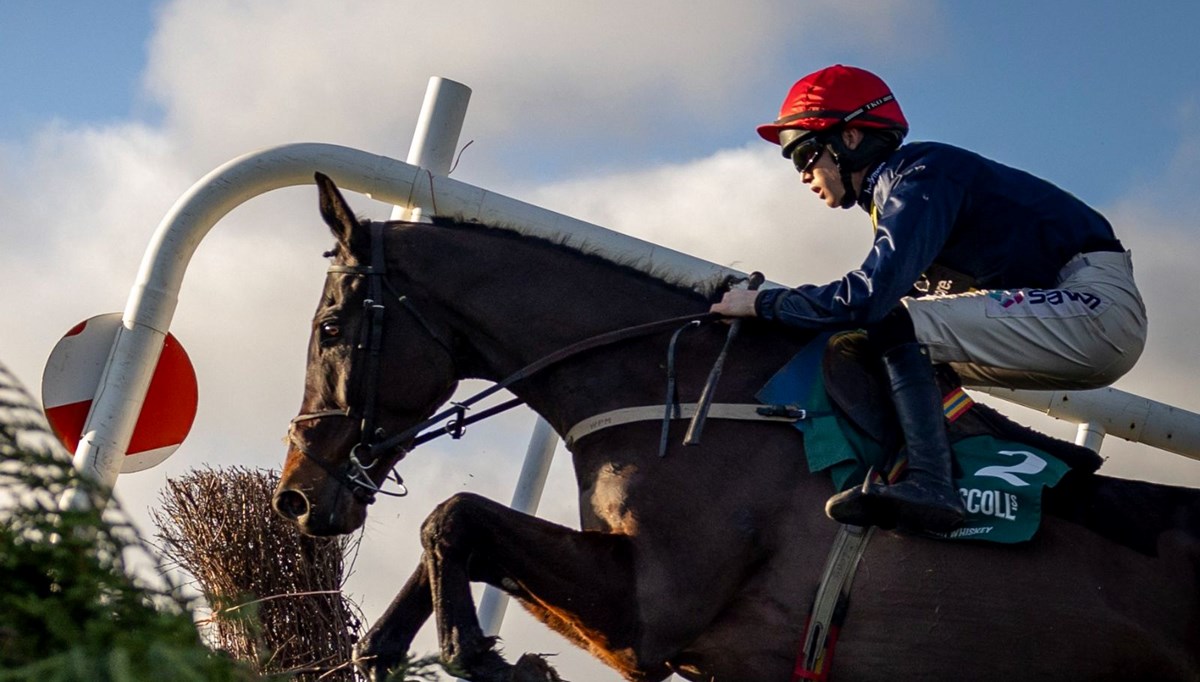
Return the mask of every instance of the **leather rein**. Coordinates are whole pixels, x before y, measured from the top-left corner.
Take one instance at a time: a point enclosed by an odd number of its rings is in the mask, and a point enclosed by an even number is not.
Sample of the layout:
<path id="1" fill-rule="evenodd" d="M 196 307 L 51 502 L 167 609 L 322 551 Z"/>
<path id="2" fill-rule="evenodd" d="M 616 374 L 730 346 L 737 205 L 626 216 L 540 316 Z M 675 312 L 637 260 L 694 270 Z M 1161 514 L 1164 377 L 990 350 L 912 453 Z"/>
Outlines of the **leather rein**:
<path id="1" fill-rule="evenodd" d="M 408 297 L 397 291 L 387 277 L 383 229 L 383 223 L 371 223 L 371 265 L 363 266 L 331 265 L 326 275 L 358 276 L 367 278 L 368 291 L 362 307 L 367 311 L 365 343 L 360 342 L 354 350 L 366 353 L 364 403 L 361 413 L 351 406 L 302 414 L 292 419 L 288 434 L 289 443 L 352 493 L 359 502 L 370 505 L 378 494 L 401 497 L 407 494 L 407 488 L 393 467 L 389 475 L 400 485 L 401 492 L 385 491 L 370 474 L 385 461 L 384 456 L 408 443 L 405 453 L 418 445 L 445 435 L 460 439 L 466 426 L 522 404 L 520 398 L 506 401 L 468 417 L 466 413 L 472 405 L 555 364 L 590 350 L 675 329 L 685 325 L 722 319 L 718 314 L 707 312 L 674 317 L 602 333 L 567 346 L 526 366 L 497 383 L 391 436 L 377 426 L 378 377 L 382 351 L 386 309 L 385 288 L 430 336 L 453 357 L 452 345 L 440 335 L 419 312 Z M 295 435 L 296 424 L 332 417 L 360 420 L 358 442 L 352 447 L 345 463 L 340 468 L 310 453 Z"/>

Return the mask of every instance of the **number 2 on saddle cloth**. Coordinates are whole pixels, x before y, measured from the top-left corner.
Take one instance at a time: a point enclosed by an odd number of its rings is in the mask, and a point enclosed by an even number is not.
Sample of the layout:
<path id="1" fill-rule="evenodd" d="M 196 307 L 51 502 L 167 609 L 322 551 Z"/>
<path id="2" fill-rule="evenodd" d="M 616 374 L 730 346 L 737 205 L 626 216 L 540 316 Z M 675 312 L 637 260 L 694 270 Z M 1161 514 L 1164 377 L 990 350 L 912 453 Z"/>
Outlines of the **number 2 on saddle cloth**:
<path id="1" fill-rule="evenodd" d="M 810 417 L 793 425 L 803 433 L 805 453 L 811 472 L 829 471 L 835 492 L 860 484 L 869 471 L 881 472 L 893 481 L 903 475 L 902 437 L 892 419 L 886 382 L 878 374 L 864 347 L 865 336 L 860 331 L 820 335 L 774 375 L 755 397 L 765 404 L 794 405 L 805 409 Z M 1044 447 L 1053 440 L 1044 436 L 1018 439 L 1028 430 L 1011 423 L 992 408 L 974 403 L 948 369 L 938 377 L 944 391 L 943 405 L 955 459 L 956 485 L 968 513 L 964 525 L 948 534 L 934 535 L 945 539 L 1016 543 L 1032 539 L 1040 523 L 1042 490 L 1055 486 L 1071 467 Z M 1069 448 L 1073 466 L 1093 470 L 1099 467 L 1100 457 L 1064 442 Z"/>

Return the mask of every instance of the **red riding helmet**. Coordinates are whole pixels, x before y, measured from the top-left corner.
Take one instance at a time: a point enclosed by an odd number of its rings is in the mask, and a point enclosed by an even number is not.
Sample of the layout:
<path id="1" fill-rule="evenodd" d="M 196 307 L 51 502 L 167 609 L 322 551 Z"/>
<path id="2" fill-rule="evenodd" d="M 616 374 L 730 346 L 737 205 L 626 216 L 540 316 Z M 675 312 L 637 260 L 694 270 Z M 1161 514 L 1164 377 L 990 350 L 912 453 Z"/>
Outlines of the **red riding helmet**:
<path id="1" fill-rule="evenodd" d="M 887 85 L 876 75 L 868 71 L 839 64 L 822 69 L 803 78 L 793 85 L 783 103 L 777 121 L 757 126 L 757 132 L 768 141 L 782 146 L 786 158 L 794 143 L 807 135 L 795 133 L 826 131 L 841 126 L 898 131 L 901 137 L 908 132 L 908 122 Z M 781 132 L 790 130 L 796 132 L 784 135 L 785 140 L 780 140 Z"/>

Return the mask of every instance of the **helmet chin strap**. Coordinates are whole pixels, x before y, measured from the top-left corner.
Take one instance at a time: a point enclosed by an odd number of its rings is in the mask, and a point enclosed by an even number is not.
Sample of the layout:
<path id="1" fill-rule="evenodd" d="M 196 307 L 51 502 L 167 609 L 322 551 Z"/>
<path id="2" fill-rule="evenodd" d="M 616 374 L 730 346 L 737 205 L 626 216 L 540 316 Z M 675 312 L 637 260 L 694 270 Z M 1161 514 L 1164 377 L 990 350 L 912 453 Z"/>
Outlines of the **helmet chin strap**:
<path id="1" fill-rule="evenodd" d="M 839 171 L 844 191 L 840 203 L 840 208 L 848 209 L 857 204 L 857 193 L 854 187 L 852 176 L 853 170 L 849 161 L 853 155 L 851 150 L 845 146 L 840 134 L 831 135 L 829 144 L 832 158 Z"/>
<path id="2" fill-rule="evenodd" d="M 853 186 L 851 173 L 845 165 L 838 164 L 841 175 L 841 180 L 843 185 L 844 191 L 840 206 L 843 209 L 848 209 L 857 204 L 857 193 Z"/>

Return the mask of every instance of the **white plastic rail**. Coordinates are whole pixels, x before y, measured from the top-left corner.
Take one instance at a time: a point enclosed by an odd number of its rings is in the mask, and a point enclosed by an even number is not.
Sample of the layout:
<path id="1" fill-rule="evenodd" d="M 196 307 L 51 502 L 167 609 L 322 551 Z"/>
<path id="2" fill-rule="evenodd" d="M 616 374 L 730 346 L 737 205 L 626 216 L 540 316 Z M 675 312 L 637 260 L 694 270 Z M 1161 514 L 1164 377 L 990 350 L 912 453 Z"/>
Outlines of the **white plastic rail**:
<path id="1" fill-rule="evenodd" d="M 1038 391 L 995 388 L 972 389 L 1041 411 L 1053 417 L 1080 424 L 1076 442 L 1097 451 L 1104 435 L 1109 434 L 1194 459 L 1200 460 L 1200 414 L 1179 408 L 1110 387 L 1083 391 Z"/>
<path id="2" fill-rule="evenodd" d="M 186 267 L 203 237 L 220 218 L 251 198 L 279 188 L 313 183 L 317 170 L 330 176 L 340 186 L 394 205 L 434 208 L 439 213 L 459 215 L 464 219 L 502 225 L 517 225 L 534 234 L 554 238 L 566 234 L 618 259 L 643 260 L 660 271 L 686 273 L 704 277 L 737 272 L 697 258 L 461 182 L 394 159 L 336 145 L 315 143 L 298 143 L 271 148 L 234 159 L 209 173 L 180 197 L 157 228 L 145 254 L 124 311 L 122 328 L 118 331 L 73 460 L 78 470 L 110 489 L 115 484 L 138 415 L 175 311 Z M 74 509 L 89 503 L 85 495 L 69 490 L 59 504 Z"/>

